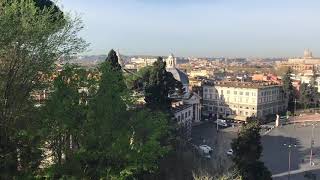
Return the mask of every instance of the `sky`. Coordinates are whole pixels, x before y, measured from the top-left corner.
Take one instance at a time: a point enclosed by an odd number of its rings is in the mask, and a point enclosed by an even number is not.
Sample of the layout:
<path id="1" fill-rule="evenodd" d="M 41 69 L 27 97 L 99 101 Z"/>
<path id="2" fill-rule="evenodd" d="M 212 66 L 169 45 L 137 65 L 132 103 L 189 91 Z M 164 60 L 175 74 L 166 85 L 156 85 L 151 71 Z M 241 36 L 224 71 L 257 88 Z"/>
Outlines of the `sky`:
<path id="1" fill-rule="evenodd" d="M 295 57 L 303 55 L 303 50 L 308 48 L 320 57 L 320 0 L 314 0 L 60 0 L 59 4 L 62 9 L 81 16 L 85 27 L 80 35 L 91 44 L 86 54 L 106 54 L 111 48 L 119 50 L 121 54 L 130 55 L 167 55 L 172 53 L 176 56 L 201 57 Z"/>

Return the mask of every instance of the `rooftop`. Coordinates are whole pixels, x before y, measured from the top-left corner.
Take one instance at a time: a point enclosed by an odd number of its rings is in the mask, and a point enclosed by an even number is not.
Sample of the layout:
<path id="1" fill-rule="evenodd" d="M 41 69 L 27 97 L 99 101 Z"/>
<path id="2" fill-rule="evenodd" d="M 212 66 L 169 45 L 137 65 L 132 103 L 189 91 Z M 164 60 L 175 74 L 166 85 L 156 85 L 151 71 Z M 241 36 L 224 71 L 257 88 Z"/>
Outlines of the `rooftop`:
<path id="1" fill-rule="evenodd" d="M 182 111 L 192 106 L 191 104 L 184 104 L 183 101 L 175 101 L 177 102 L 173 102 L 172 105 L 172 110 L 174 113 Z"/>
<path id="2" fill-rule="evenodd" d="M 217 81 L 215 84 L 215 86 L 225 87 L 229 87 L 246 88 L 264 88 L 275 87 L 279 87 L 282 86 L 278 84 L 273 82 L 254 82 L 256 81 L 248 82 L 230 81 Z"/>

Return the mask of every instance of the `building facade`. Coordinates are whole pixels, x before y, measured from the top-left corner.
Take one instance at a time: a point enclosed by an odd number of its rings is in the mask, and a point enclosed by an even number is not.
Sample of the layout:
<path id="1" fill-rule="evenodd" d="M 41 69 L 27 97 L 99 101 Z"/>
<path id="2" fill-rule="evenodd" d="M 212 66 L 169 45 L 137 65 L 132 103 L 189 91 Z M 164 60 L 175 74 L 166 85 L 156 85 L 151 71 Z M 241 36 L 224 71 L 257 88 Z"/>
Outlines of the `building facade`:
<path id="1" fill-rule="evenodd" d="M 260 119 L 265 119 L 267 115 L 276 114 L 287 111 L 287 101 L 283 91 L 282 86 L 274 83 L 266 82 L 262 83 L 254 82 L 219 82 L 214 85 L 203 85 L 203 113 L 208 116 L 225 117 L 229 117 L 238 120 L 245 120 L 249 117 L 256 117 Z"/>
<path id="2" fill-rule="evenodd" d="M 320 64 L 320 58 L 315 58 L 310 50 L 305 50 L 304 52 L 304 56 L 300 58 L 292 58 L 287 60 L 289 61 L 281 62 L 277 62 L 277 67 L 280 68 L 285 67 L 290 68 L 298 72 L 302 72 L 310 70 L 319 70 Z"/>
<path id="3" fill-rule="evenodd" d="M 193 105 L 191 104 L 186 104 L 182 101 L 176 101 L 172 103 L 172 111 L 174 115 L 174 117 L 180 127 L 180 132 L 184 137 L 189 138 L 191 137 L 192 123 L 194 116 Z"/>

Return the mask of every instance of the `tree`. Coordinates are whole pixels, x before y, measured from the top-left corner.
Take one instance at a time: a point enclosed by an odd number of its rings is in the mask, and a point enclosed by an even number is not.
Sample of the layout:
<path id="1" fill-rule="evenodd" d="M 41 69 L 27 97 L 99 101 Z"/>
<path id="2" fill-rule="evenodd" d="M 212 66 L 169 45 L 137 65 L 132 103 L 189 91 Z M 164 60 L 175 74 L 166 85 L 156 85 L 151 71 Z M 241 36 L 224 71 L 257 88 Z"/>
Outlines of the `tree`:
<path id="1" fill-rule="evenodd" d="M 161 145 L 160 140 L 167 135 L 168 131 L 167 122 L 168 117 L 164 114 L 157 112 L 152 112 L 145 110 L 130 110 L 131 102 L 129 97 L 129 93 L 125 86 L 121 72 L 113 68 L 110 61 L 106 61 L 100 66 L 101 74 L 101 78 L 98 91 L 93 100 L 89 102 L 88 118 L 85 124 L 81 141 L 81 147 L 78 153 L 79 160 L 81 163 L 81 171 L 85 177 L 97 179 L 103 178 L 110 179 L 125 179 L 129 177 L 133 178 L 142 177 L 149 173 L 154 172 L 157 168 L 157 162 L 167 151 L 168 147 Z"/>
<path id="2" fill-rule="evenodd" d="M 318 101 L 318 95 L 317 88 L 315 88 L 312 84 L 302 83 L 300 87 L 300 103 L 303 104 L 305 109 L 309 107 L 312 107 L 311 104 L 314 104 L 313 108 L 315 106 L 317 101 Z"/>
<path id="3" fill-rule="evenodd" d="M 292 84 L 291 74 L 292 72 L 291 68 L 288 68 L 288 70 L 286 72 L 282 77 L 283 91 L 284 91 L 286 96 L 287 96 L 288 102 L 288 110 L 292 112 L 294 109 L 294 103 L 295 95 L 294 88 Z"/>
<path id="4" fill-rule="evenodd" d="M 177 81 L 173 76 L 171 73 L 166 71 L 166 64 L 160 56 L 155 63 L 154 63 L 152 68 L 151 68 L 142 76 L 144 81 L 145 79 L 146 81 L 144 85 L 144 89 L 146 105 L 149 108 L 153 110 L 159 110 L 167 112 L 169 112 L 171 105 L 171 103 L 172 99 L 168 96 L 175 94 L 179 94 L 181 95 L 183 93 L 182 86 L 181 82 Z"/>
<path id="5" fill-rule="evenodd" d="M 46 143 L 45 147 L 47 151 L 51 150 L 52 154 L 45 158 L 52 158 L 54 165 L 48 169 L 52 172 L 48 174 L 54 178 L 60 178 L 64 175 L 68 175 L 70 176 L 78 173 L 77 169 L 73 170 L 75 165 L 80 165 L 76 161 L 75 154 L 80 145 L 79 142 L 82 132 L 84 123 L 86 118 L 86 111 L 87 109 L 85 101 L 83 101 L 81 94 L 79 91 L 84 83 L 86 73 L 81 69 L 76 66 L 67 64 L 54 81 L 53 93 L 50 96 L 45 105 L 41 110 L 43 119 L 42 128 L 43 139 L 45 139 Z"/>
<path id="6" fill-rule="evenodd" d="M 111 49 L 108 54 L 107 58 L 106 59 L 107 62 L 109 62 L 114 70 L 119 70 L 117 71 L 121 70 L 121 65 L 119 63 L 117 53 L 112 49 Z"/>
<path id="7" fill-rule="evenodd" d="M 33 1 L 0 1 L 0 59 L 1 63 L 0 68 L 0 132 L 1 139 L 0 146 L 0 173 L 1 178 L 8 179 L 31 172 L 35 172 L 40 160 L 34 156 L 31 156 L 32 152 L 40 152 L 39 143 L 38 124 L 40 124 L 36 114 L 38 111 L 34 106 L 33 99 L 30 98 L 31 93 L 38 89 L 43 89 L 42 78 L 44 74 L 48 74 L 52 69 L 55 62 L 62 57 L 67 57 L 85 49 L 86 43 L 76 35 L 82 28 L 80 19 L 69 17 L 66 14 L 64 19 L 58 18 L 58 14 L 54 13 L 54 9 L 48 8 L 41 9 L 37 7 Z"/>
<path id="8" fill-rule="evenodd" d="M 242 128 L 239 134 L 238 133 L 238 138 L 234 139 L 231 145 L 234 152 L 234 155 L 232 159 L 234 163 L 236 169 L 241 177 L 245 180 L 257 180 L 255 179 L 264 180 L 271 180 L 271 174 L 269 170 L 265 167 L 263 162 L 260 161 L 262 150 L 260 131 L 260 127 L 257 121 L 253 121 L 242 127 Z"/>

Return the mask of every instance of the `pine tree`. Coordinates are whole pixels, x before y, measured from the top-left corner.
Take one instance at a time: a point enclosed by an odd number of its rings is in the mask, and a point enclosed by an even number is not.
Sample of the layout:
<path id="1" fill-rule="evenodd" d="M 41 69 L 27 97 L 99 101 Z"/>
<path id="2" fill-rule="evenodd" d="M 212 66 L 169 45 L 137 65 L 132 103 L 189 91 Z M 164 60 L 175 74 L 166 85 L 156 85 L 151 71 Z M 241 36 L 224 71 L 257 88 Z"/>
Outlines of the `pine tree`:
<path id="1" fill-rule="evenodd" d="M 260 159 L 262 151 L 261 138 L 260 133 L 260 127 L 257 121 L 252 121 L 244 126 L 243 126 L 237 138 L 233 140 L 231 145 L 234 152 L 234 155 L 232 159 L 234 163 L 236 169 L 241 177 L 245 180 L 271 180 L 271 174 L 269 170 L 265 167 L 263 161 L 262 163 Z"/>
<path id="2" fill-rule="evenodd" d="M 171 108 L 171 103 L 172 99 L 169 96 L 176 93 L 182 94 L 183 91 L 181 82 L 177 81 L 173 76 L 171 73 L 166 71 L 166 64 L 160 56 L 155 63 L 154 63 L 150 73 L 148 74 L 149 78 L 147 82 L 146 81 L 145 92 L 145 99 L 147 107 L 154 110 L 161 110 L 167 112 L 169 112 L 170 106 Z"/>
<path id="3" fill-rule="evenodd" d="M 106 62 L 109 62 L 111 65 L 113 70 L 115 70 L 120 71 L 121 69 L 121 65 L 119 63 L 117 53 L 112 49 L 111 49 L 108 54 L 107 59 L 106 57 Z"/>
<path id="4" fill-rule="evenodd" d="M 292 82 L 291 75 L 292 71 L 291 68 L 288 68 L 288 70 L 286 72 L 282 77 L 283 90 L 286 96 L 287 96 L 288 102 L 288 110 L 292 112 L 294 109 L 294 105 L 295 95 L 294 88 Z"/>

